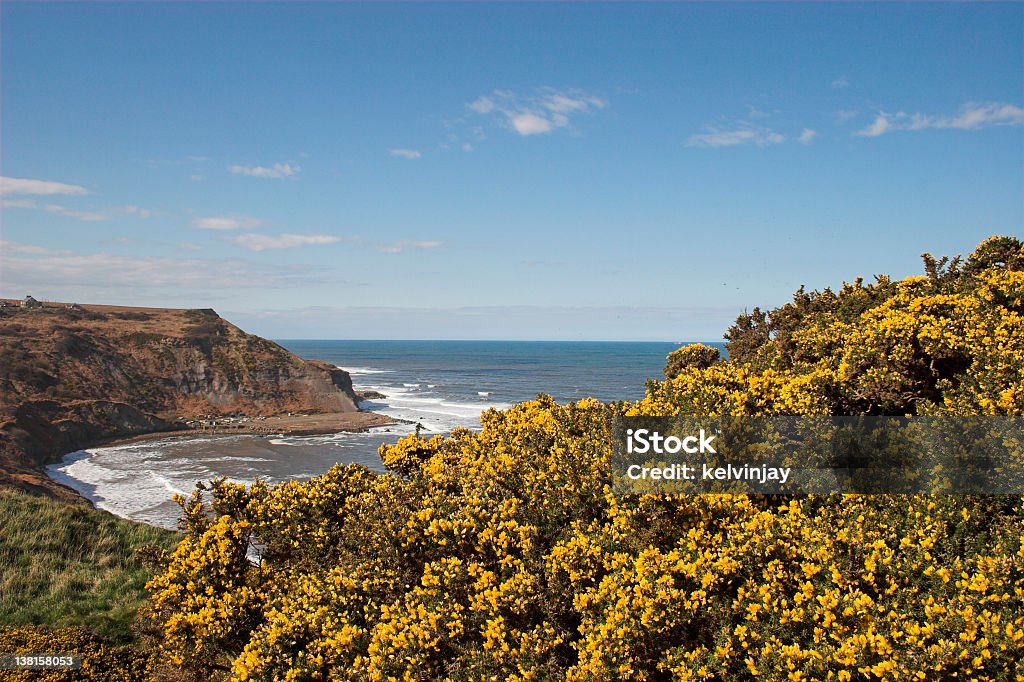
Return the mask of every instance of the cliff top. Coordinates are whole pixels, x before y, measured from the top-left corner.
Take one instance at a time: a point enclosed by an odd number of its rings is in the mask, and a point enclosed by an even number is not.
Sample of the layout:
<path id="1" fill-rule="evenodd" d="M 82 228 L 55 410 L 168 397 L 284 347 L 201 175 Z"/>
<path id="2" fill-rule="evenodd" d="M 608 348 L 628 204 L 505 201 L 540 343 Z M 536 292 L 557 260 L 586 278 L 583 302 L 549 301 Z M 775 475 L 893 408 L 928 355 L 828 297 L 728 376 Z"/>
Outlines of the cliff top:
<path id="1" fill-rule="evenodd" d="M 19 472 L 38 480 L 40 466 L 72 451 L 104 440 L 169 429 L 176 418 L 235 413 L 266 417 L 286 412 L 317 413 L 354 413 L 358 409 L 348 373 L 327 363 L 302 359 L 272 341 L 244 332 L 209 309 L 172 309 L 47 302 L 0 299 L 0 422 L 0 482 Z"/>
<path id="2" fill-rule="evenodd" d="M 48 327 L 61 318 L 86 323 L 90 326 L 101 327 L 111 331 L 125 330 L 138 332 L 141 326 L 144 331 L 164 334 L 171 337 L 180 335 L 187 326 L 203 319 L 223 319 L 212 309 L 192 309 L 102 305 L 46 301 L 37 301 L 40 307 L 25 307 L 22 299 L 0 298 L 0 321 L 14 321 L 22 325 Z"/>

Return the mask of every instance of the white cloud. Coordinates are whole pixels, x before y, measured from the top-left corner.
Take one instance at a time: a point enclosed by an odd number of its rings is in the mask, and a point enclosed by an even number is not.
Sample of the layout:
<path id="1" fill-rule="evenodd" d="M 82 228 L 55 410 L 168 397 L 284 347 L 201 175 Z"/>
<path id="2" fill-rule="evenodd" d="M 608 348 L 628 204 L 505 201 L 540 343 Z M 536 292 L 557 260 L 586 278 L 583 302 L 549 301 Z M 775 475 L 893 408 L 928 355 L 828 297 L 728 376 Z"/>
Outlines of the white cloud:
<path id="1" fill-rule="evenodd" d="M 540 88 L 532 93 L 520 94 L 505 90 L 496 90 L 489 95 L 481 96 L 466 106 L 476 114 L 496 116 L 503 127 L 507 128 L 522 136 L 546 134 L 558 129 L 571 127 L 571 116 L 593 112 L 607 106 L 607 101 L 599 96 L 577 89 Z"/>
<path id="2" fill-rule="evenodd" d="M 839 124 L 844 124 L 857 116 L 859 112 L 855 110 L 841 110 L 836 112 L 836 118 Z"/>
<path id="3" fill-rule="evenodd" d="M 114 210 L 122 214 L 133 215 L 142 219 L 147 219 L 152 216 L 152 212 L 147 209 L 132 205 L 125 205 L 114 208 Z"/>
<path id="4" fill-rule="evenodd" d="M 229 239 L 232 243 L 248 250 L 257 252 L 272 249 L 285 249 L 311 245 L 322 245 L 334 243 L 341 241 L 340 237 L 334 235 L 320 234 L 291 234 L 287 233 L 275 235 L 267 235 L 251 233 L 244 233 Z"/>
<path id="5" fill-rule="evenodd" d="M 577 112 L 584 112 L 591 108 L 603 108 L 606 104 L 603 99 L 577 91 L 571 94 L 567 93 L 553 92 L 542 98 L 542 106 L 551 112 L 567 114 Z"/>
<path id="6" fill-rule="evenodd" d="M 0 252 L 11 254 L 38 254 L 57 253 L 46 248 L 35 245 L 8 241 L 0 240 Z"/>
<path id="7" fill-rule="evenodd" d="M 520 136 L 525 136 L 548 133 L 553 129 L 554 123 L 543 116 L 535 114 L 531 112 L 523 112 L 512 116 L 510 120 L 513 128 Z"/>
<path id="8" fill-rule="evenodd" d="M 0 196 L 0 206 L 7 208 L 13 208 L 36 209 L 40 208 L 39 204 L 35 201 L 30 199 L 13 199 Z"/>
<path id="9" fill-rule="evenodd" d="M 88 222 L 96 222 L 109 220 L 111 216 L 105 213 L 90 211 L 81 211 L 69 209 L 63 206 L 55 204 L 47 204 L 42 206 L 43 210 L 60 215 Z"/>
<path id="10" fill-rule="evenodd" d="M 398 157 L 410 160 L 415 160 L 421 158 L 422 154 L 418 150 L 403 148 L 394 148 L 389 150 L 389 155 L 393 157 Z"/>
<path id="11" fill-rule="evenodd" d="M 955 116 L 938 116 L 919 113 L 909 114 L 903 111 L 894 113 L 879 112 L 873 122 L 854 134 L 865 137 L 876 137 L 889 132 L 902 131 L 917 131 L 931 129 L 975 130 L 997 126 L 1013 126 L 1024 125 L 1024 108 L 1013 104 L 992 102 L 986 103 L 969 102 L 964 104 Z"/>
<path id="12" fill-rule="evenodd" d="M 233 230 L 245 228 L 252 228 L 260 226 L 263 222 L 258 219 L 246 216 L 213 216 L 211 217 L 196 218 L 192 222 L 193 226 L 200 229 L 211 230 Z"/>
<path id="13" fill-rule="evenodd" d="M 151 217 L 152 213 L 147 209 L 131 205 L 121 206 L 98 211 L 86 210 L 75 210 L 59 204 L 49 203 L 41 204 L 31 199 L 15 199 L 0 197 L 0 205 L 4 208 L 16 208 L 42 210 L 55 214 L 87 222 L 97 222 L 111 220 L 114 214 L 132 215 L 143 219 Z"/>
<path id="14" fill-rule="evenodd" d="M 276 163 L 272 166 L 255 166 L 233 165 L 229 166 L 228 171 L 234 174 L 263 178 L 281 179 L 296 175 L 301 171 L 301 167 L 296 164 L 286 163 Z"/>
<path id="15" fill-rule="evenodd" d="M 813 130 L 808 128 L 804 128 L 797 140 L 802 144 L 809 144 L 818 136 L 817 132 Z"/>
<path id="16" fill-rule="evenodd" d="M 480 114 L 487 114 L 494 110 L 496 105 L 489 97 L 481 96 L 468 105 L 470 109 Z"/>
<path id="17" fill-rule="evenodd" d="M 836 89 L 844 89 L 850 86 L 849 81 L 845 78 L 837 78 L 831 82 L 831 88 Z"/>
<path id="18" fill-rule="evenodd" d="M 52 213 L 69 217 L 88 222 L 96 222 L 109 220 L 111 216 L 106 213 L 91 211 L 83 211 L 73 210 L 58 204 L 42 204 L 30 199 L 8 199 L 4 198 L 0 204 L 5 208 L 17 208 L 43 210 Z"/>
<path id="19" fill-rule="evenodd" d="M 157 257 L 137 257 L 104 253 L 82 254 L 64 250 L 53 250 L 29 244 L 2 242 L 0 246 L 0 271 L 4 271 L 4 288 L 13 294 L 30 291 L 39 298 L 44 296 L 54 300 L 83 299 L 98 296 L 117 297 L 129 292 L 157 292 L 157 302 L 162 303 L 186 289 L 206 296 L 210 291 L 236 288 L 278 288 L 292 286 L 306 286 L 319 280 L 306 266 L 285 267 L 256 264 L 237 259 L 216 259 Z"/>
<path id="20" fill-rule="evenodd" d="M 79 196 L 88 194 L 87 190 L 81 186 L 52 181 L 8 177 L 0 176 L 0 195 L 74 195 Z"/>
<path id="21" fill-rule="evenodd" d="M 883 113 L 879 113 L 871 124 L 855 133 L 857 136 L 872 137 L 876 137 L 885 133 L 891 129 L 892 125 L 892 120 L 889 114 Z"/>
<path id="22" fill-rule="evenodd" d="M 687 142 L 687 146 L 713 148 L 753 144 L 759 146 L 778 144 L 784 142 L 785 136 L 769 129 L 742 122 L 737 128 L 730 130 L 725 130 L 711 126 L 708 133 L 691 136 Z"/>
<path id="23" fill-rule="evenodd" d="M 1000 103 L 976 103 L 970 102 L 962 106 L 958 115 L 951 117 L 940 116 L 936 117 L 915 114 L 912 118 L 910 130 L 918 130 L 928 128 L 946 128 L 966 130 L 972 130 L 980 128 L 1003 125 L 1015 126 L 1024 124 L 1024 108 L 1012 104 Z"/>
<path id="24" fill-rule="evenodd" d="M 384 244 L 377 246 L 377 250 L 383 253 L 400 253 L 409 249 L 433 249 L 441 246 L 444 242 L 437 240 L 402 240 L 388 244 Z"/>

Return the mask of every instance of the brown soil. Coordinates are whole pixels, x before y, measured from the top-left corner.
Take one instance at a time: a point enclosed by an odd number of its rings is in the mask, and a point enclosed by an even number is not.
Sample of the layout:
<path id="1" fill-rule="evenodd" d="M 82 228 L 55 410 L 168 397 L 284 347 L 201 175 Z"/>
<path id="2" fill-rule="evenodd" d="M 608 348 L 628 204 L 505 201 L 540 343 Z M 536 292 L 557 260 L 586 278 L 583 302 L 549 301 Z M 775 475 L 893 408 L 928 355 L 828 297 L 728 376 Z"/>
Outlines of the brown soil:
<path id="1" fill-rule="evenodd" d="M 314 434 L 358 430 L 393 422 L 380 414 L 359 412 L 349 374 L 328 363 L 302 359 L 271 341 L 246 333 L 209 309 L 171 309 L 47 302 L 36 308 L 24 308 L 14 299 L 0 299 L 8 305 L 0 306 L 0 484 L 65 498 L 69 493 L 44 476 L 43 468 L 73 450 L 132 437 L 162 437 L 174 433 L 189 433 L 178 420 L 218 421 L 205 432 Z M 246 415 L 246 422 L 232 421 L 227 415 Z"/>

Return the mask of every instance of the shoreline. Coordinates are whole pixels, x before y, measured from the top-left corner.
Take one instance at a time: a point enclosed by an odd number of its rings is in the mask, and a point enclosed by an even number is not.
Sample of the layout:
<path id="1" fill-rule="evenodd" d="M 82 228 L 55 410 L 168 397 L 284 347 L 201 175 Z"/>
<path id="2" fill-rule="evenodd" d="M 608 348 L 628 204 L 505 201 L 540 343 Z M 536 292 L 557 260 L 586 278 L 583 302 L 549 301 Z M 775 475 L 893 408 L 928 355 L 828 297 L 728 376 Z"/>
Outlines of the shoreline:
<path id="1" fill-rule="evenodd" d="M 99 511 L 111 514 L 118 518 L 159 528 L 165 527 L 151 522 L 130 517 L 100 506 L 94 496 L 82 492 L 50 474 L 49 467 L 66 462 L 67 458 L 78 453 L 84 453 L 93 448 L 114 447 L 170 438 L 192 438 L 202 436 L 228 436 L 232 435 L 269 437 L 285 435 L 298 436 L 323 435 L 337 433 L 364 433 L 374 428 L 411 422 L 374 412 L 355 412 L 302 415 L 277 415 L 262 419 L 254 425 L 250 423 L 230 428 L 217 427 L 204 429 L 192 428 L 155 431 L 127 436 L 110 438 L 92 442 L 76 450 L 65 453 L 56 461 L 42 467 L 42 474 L 50 482 L 68 490 L 80 501 Z"/>
<path id="2" fill-rule="evenodd" d="M 265 418 L 258 422 L 249 422 L 238 425 L 203 428 L 190 428 L 148 432 L 128 436 L 105 439 L 80 448 L 84 450 L 97 447 L 111 447 L 167 438 L 213 435 L 245 435 L 262 436 L 285 435 L 299 436 L 322 435 L 334 433 L 361 433 L 373 428 L 399 424 L 407 422 L 376 412 L 360 411 L 356 412 L 301 415 L 277 415 Z"/>

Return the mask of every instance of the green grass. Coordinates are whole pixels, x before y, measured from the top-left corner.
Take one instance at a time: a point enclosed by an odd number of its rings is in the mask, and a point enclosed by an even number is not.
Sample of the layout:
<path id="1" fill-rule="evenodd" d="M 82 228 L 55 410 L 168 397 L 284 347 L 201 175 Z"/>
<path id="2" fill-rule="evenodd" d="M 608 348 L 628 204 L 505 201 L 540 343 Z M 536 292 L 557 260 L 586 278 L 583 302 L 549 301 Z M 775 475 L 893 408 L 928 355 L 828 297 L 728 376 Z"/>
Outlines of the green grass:
<path id="1" fill-rule="evenodd" d="M 147 595 L 143 586 L 152 574 L 135 553 L 137 549 L 146 546 L 173 548 L 180 538 L 179 534 L 119 518 L 84 504 L 70 504 L 11 490 L 0 490 L 0 626 L 47 625 L 57 627 L 86 625 L 103 637 L 116 641 L 131 640 L 130 626 Z"/>

